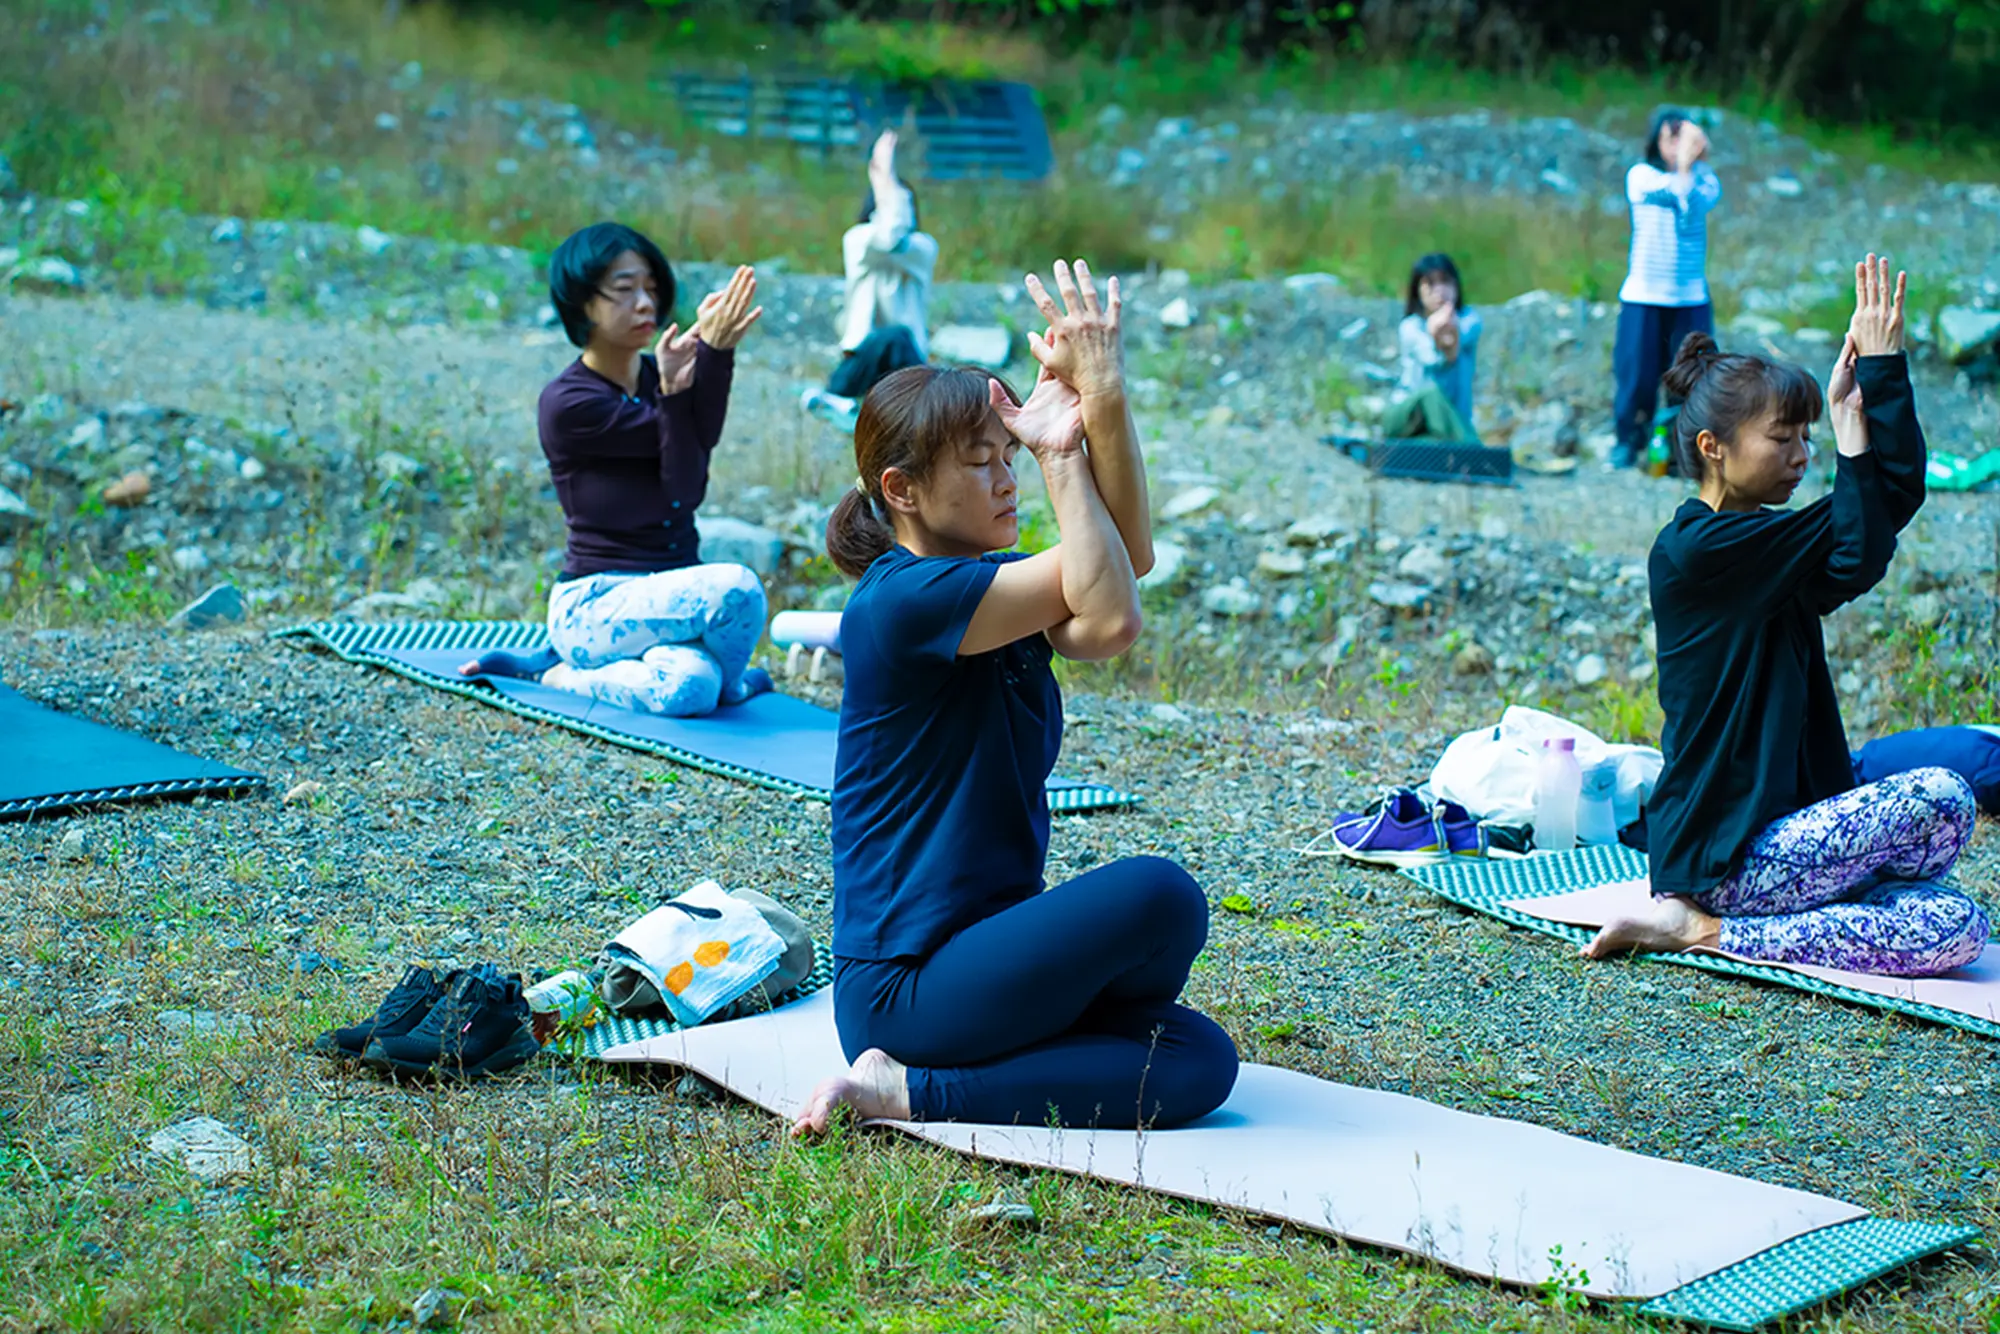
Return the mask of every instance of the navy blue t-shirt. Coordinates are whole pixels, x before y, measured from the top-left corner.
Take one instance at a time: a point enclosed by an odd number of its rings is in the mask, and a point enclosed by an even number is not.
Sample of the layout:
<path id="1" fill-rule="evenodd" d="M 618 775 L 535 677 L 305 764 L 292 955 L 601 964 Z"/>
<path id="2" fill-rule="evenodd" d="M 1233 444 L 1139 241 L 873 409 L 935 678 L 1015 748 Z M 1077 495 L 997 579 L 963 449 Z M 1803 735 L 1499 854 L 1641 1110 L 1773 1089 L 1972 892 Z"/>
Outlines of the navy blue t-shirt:
<path id="1" fill-rule="evenodd" d="M 843 612 L 841 630 L 845 688 L 840 718 L 831 815 L 835 892 L 833 946 L 836 957 L 865 960 L 926 957 L 965 927 L 1042 891 L 1050 817 L 1044 785 L 1057 760 L 1062 734 L 1062 700 L 1050 666 L 1053 650 L 1042 633 L 980 655 L 957 656 L 966 628 L 1001 564 L 1024 558 L 1019 552 L 976 558 L 919 557 L 898 546 L 869 566 Z"/>

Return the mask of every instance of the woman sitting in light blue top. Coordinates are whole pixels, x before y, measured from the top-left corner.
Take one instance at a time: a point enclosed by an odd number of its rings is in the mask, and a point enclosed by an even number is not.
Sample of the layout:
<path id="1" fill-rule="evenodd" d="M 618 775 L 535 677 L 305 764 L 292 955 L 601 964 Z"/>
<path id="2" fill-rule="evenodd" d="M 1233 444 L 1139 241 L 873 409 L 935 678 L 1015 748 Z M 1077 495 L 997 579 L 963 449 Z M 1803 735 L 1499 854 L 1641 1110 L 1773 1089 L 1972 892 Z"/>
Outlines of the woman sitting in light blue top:
<path id="1" fill-rule="evenodd" d="M 1477 441 L 1472 424 L 1472 393 L 1482 321 L 1477 311 L 1465 308 L 1459 273 L 1450 257 L 1438 252 L 1421 257 L 1412 268 L 1406 292 L 1406 315 L 1399 328 L 1400 399 L 1385 421 L 1385 433 L 1393 438 L 1426 437 L 1460 441 Z"/>

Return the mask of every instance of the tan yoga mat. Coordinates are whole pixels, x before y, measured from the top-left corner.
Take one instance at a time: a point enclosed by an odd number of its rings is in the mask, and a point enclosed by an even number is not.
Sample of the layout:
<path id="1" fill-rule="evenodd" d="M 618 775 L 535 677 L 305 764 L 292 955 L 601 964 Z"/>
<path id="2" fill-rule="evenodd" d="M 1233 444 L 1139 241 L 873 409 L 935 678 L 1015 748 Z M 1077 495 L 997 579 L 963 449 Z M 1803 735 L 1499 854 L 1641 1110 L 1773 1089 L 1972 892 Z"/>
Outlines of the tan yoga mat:
<path id="1" fill-rule="evenodd" d="M 2000 1021 L 2000 948 L 1989 942 L 1981 957 L 1968 966 L 1940 976 L 1925 978 L 1897 978 L 1801 964 L 1774 963 L 1716 950 L 1707 953 L 1794 972 L 1857 991 L 1916 1002 L 1990 1021 Z M 1645 909 L 1651 902 L 1649 881 L 1643 877 L 1600 885 L 1566 894 L 1505 900 L 1504 906 L 1545 920 L 1592 928 L 1600 927 L 1614 917 Z"/>
<path id="2" fill-rule="evenodd" d="M 1653 1298 L 1809 1232 L 1866 1216 L 1866 1210 L 1825 1197 L 1614 1149 L 1525 1123 L 1458 1112 L 1403 1095 L 1353 1088 L 1272 1066 L 1245 1065 L 1231 1099 L 1213 1115 L 1186 1127 L 1140 1133 L 890 1122 L 898 1130 L 975 1157 L 1087 1175 L 1285 1220 L 1318 1232 L 1425 1256 L 1463 1272 L 1526 1286 L 1554 1278 L 1566 1287 L 1611 1298 Z M 843 1068 L 828 989 L 772 1013 L 631 1042 L 603 1052 L 606 1061 L 661 1063 L 686 1068 L 783 1117 L 795 1117 L 819 1080 Z"/>

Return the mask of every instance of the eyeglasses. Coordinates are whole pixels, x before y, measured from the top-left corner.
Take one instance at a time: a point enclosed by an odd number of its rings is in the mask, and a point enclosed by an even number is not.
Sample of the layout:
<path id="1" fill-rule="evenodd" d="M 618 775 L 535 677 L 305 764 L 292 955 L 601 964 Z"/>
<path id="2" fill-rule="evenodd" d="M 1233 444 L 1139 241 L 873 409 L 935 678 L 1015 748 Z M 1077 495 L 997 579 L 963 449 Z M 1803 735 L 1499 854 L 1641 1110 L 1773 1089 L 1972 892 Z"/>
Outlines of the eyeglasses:
<path id="1" fill-rule="evenodd" d="M 656 307 L 659 303 L 659 290 L 651 285 L 633 285 L 621 286 L 610 289 L 598 288 L 598 294 L 614 304 L 628 307 L 636 304 L 639 294 L 644 292 Z"/>

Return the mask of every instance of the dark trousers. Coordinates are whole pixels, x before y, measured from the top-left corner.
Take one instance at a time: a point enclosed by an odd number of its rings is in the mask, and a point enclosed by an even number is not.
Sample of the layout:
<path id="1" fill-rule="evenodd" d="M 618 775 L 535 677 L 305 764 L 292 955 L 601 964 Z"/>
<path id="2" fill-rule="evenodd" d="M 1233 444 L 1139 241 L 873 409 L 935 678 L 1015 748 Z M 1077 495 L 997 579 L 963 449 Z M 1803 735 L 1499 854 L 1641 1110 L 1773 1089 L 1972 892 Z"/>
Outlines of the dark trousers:
<path id="1" fill-rule="evenodd" d="M 1666 307 L 1629 303 L 1621 305 L 1613 353 L 1615 389 L 1614 425 L 1617 441 L 1615 461 L 1627 465 L 1637 462 L 1650 437 L 1658 399 L 1660 378 L 1671 364 L 1684 338 L 1691 332 L 1713 333 L 1713 305 Z"/>
<path id="2" fill-rule="evenodd" d="M 857 348 L 843 358 L 830 377 L 827 388 L 830 393 L 853 399 L 861 399 L 879 380 L 900 369 L 924 364 L 911 330 L 899 324 L 873 329 Z"/>
<path id="3" fill-rule="evenodd" d="M 836 1025 L 849 1061 L 872 1046 L 907 1064 L 911 1112 L 917 1119 L 1009 1124 L 1118 1128 L 1182 1124 L 1220 1107 L 1234 1085 L 1239 1061 L 1231 1038 L 1212 1020 L 1176 1003 L 1193 960 L 1205 943 L 1209 910 L 1203 893 L 1184 869 L 1162 858 L 1136 857 L 1104 865 L 967 927 L 924 960 L 836 960 L 834 982 Z"/>

